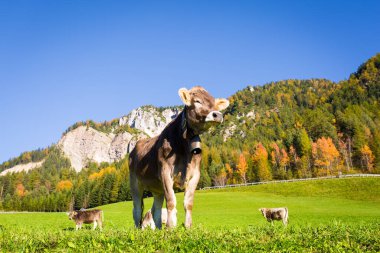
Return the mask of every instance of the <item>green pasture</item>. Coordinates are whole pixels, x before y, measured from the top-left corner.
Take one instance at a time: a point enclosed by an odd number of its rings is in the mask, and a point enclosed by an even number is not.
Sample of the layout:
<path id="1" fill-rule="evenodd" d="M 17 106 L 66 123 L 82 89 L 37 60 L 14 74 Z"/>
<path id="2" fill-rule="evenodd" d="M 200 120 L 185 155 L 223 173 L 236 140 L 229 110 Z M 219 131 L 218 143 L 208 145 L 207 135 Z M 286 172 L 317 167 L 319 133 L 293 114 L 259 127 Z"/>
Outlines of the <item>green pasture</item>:
<path id="1" fill-rule="evenodd" d="M 201 191 L 196 191 L 193 213 L 193 228 L 189 230 L 183 229 L 184 211 L 182 207 L 183 193 L 177 193 L 178 227 L 172 230 L 154 231 L 141 231 L 133 228 L 132 211 L 132 202 L 124 202 L 99 207 L 104 211 L 105 223 L 103 232 L 90 230 L 91 225 L 80 231 L 74 231 L 75 224 L 67 219 L 66 213 L 0 213 L 0 252 L 29 251 L 54 251 L 63 252 L 96 251 L 101 250 L 126 252 L 153 252 L 157 251 L 170 252 L 252 252 L 263 251 L 286 252 L 347 252 L 380 251 L 380 178 L 352 178 L 350 179 L 335 179 L 301 182 L 270 184 L 236 188 Z M 261 207 L 285 207 L 289 208 L 289 224 L 286 228 L 278 221 L 272 226 L 263 218 L 258 210 Z M 145 201 L 145 210 L 150 209 L 153 200 L 148 197 Z"/>

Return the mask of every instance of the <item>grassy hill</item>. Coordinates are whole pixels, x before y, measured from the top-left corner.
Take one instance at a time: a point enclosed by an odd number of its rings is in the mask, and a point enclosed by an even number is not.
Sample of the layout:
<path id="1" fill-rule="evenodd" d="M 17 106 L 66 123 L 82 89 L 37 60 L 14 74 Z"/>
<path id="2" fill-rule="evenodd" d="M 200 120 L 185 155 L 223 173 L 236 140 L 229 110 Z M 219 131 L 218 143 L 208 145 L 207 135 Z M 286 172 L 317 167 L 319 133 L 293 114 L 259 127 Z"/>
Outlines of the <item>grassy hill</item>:
<path id="1" fill-rule="evenodd" d="M 172 231 L 141 231 L 133 229 L 132 202 L 122 202 L 99 207 L 105 211 L 105 227 L 103 232 L 87 230 L 91 227 L 78 232 L 73 231 L 74 225 L 64 213 L 26 213 L 0 214 L 0 248 L 5 251 L 18 251 L 23 250 L 40 251 L 44 249 L 60 251 L 70 251 L 92 250 L 153 252 L 157 250 L 186 252 L 195 251 L 214 252 L 227 251 L 231 252 L 270 251 L 359 251 L 380 251 L 380 213 L 380 178 L 351 178 L 262 185 L 230 189 L 196 191 L 194 213 L 194 227 L 189 231 L 180 226 Z M 278 221 L 273 227 L 259 214 L 258 207 L 278 207 L 286 205 L 289 209 L 289 225 L 286 229 Z M 184 212 L 181 206 L 183 199 L 183 193 L 177 195 L 179 225 L 184 221 Z M 145 200 L 146 209 L 150 208 L 153 199 L 149 198 Z"/>

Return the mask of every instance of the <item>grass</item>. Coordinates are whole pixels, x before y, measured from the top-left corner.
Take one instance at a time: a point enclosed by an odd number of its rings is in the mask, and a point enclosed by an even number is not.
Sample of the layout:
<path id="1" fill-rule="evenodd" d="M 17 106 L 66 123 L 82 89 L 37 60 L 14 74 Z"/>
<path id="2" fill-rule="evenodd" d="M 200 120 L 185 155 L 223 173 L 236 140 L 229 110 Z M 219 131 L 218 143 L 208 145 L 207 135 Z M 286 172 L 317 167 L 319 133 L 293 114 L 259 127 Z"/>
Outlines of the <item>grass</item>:
<path id="1" fill-rule="evenodd" d="M 380 179 L 372 178 L 354 178 L 350 179 L 336 179 L 316 181 L 261 185 L 238 188 L 201 191 L 196 191 L 193 215 L 194 228 L 187 230 L 180 226 L 172 230 L 152 231 L 148 230 L 142 231 L 133 228 L 132 213 L 132 202 L 123 202 L 100 207 L 105 213 L 105 227 L 103 232 L 90 230 L 91 225 L 80 231 L 74 231 L 74 223 L 68 220 L 65 213 L 26 213 L 0 214 L 0 252 L 37 251 L 75 252 L 104 250 L 110 252 L 153 252 L 157 251 L 170 252 L 253 252 L 262 251 L 285 252 L 347 252 L 380 251 Z M 285 228 L 279 221 L 273 226 L 266 222 L 258 211 L 259 207 L 278 207 L 286 205 L 289 209 L 289 226 Z M 183 192 L 177 195 L 179 225 L 184 221 L 184 212 L 182 208 Z M 146 209 L 150 208 L 153 199 L 145 199 Z"/>

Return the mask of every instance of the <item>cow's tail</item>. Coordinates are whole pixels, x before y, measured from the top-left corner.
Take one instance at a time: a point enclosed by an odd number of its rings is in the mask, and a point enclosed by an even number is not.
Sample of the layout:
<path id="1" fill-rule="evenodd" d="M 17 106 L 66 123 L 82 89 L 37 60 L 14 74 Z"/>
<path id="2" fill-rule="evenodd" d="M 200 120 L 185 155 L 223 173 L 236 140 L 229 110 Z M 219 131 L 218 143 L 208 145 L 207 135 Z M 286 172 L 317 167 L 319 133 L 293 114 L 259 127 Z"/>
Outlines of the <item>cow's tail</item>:
<path id="1" fill-rule="evenodd" d="M 286 226 L 288 223 L 288 209 L 289 208 L 285 207 L 285 218 Z"/>
<path id="2" fill-rule="evenodd" d="M 104 213 L 102 209 L 101 211 L 101 217 L 103 223 L 104 221 Z"/>

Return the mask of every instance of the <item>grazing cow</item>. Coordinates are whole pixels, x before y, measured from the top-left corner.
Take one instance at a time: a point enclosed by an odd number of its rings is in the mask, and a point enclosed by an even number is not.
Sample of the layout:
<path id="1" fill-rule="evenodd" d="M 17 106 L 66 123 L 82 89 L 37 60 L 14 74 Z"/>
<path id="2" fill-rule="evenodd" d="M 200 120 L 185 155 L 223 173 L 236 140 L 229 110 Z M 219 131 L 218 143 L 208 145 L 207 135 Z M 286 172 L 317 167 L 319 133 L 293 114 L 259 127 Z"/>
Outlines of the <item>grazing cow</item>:
<path id="1" fill-rule="evenodd" d="M 96 210 L 86 210 L 72 211 L 68 213 L 67 213 L 70 220 L 73 220 L 76 224 L 76 230 L 81 229 L 83 223 L 88 224 L 93 223 L 94 225 L 93 229 L 95 230 L 98 224 L 101 231 L 102 229 L 103 216 L 103 212 L 102 210 L 98 210 L 94 209 Z"/>
<path id="2" fill-rule="evenodd" d="M 223 122 L 223 115 L 220 111 L 226 109 L 230 103 L 225 99 L 216 99 L 209 94 L 204 88 L 197 86 L 189 90 L 182 88 L 178 91 L 179 95 L 185 106 L 182 112 L 164 129 L 160 135 L 155 137 L 138 141 L 135 146 L 130 155 L 130 184 L 133 201 L 133 215 L 135 226 L 141 228 L 143 209 L 143 194 L 144 190 L 148 190 L 152 192 L 154 199 L 152 210 L 153 219 L 157 228 L 161 229 L 162 224 L 161 219 L 161 211 L 164 199 L 166 200 L 166 205 L 168 214 L 168 218 L 166 226 L 170 228 L 176 226 L 177 220 L 176 198 L 174 192 L 173 186 L 184 189 L 185 193 L 184 199 L 185 219 L 185 227 L 190 227 L 192 224 L 192 213 L 194 193 L 200 177 L 201 148 L 199 135 L 207 130 L 211 126 Z"/>
<path id="3" fill-rule="evenodd" d="M 261 211 L 262 215 L 267 219 L 267 221 L 272 223 L 273 226 L 273 220 L 282 220 L 283 224 L 286 225 L 288 224 L 288 209 L 285 207 L 281 208 L 260 208 L 259 211 Z"/>
<path id="4" fill-rule="evenodd" d="M 144 217 L 141 225 L 142 229 L 149 227 L 154 230 L 156 227 L 154 222 L 152 213 L 150 209 L 145 215 Z M 161 210 L 162 216 L 161 218 L 162 224 L 166 224 L 167 222 L 167 210 L 166 208 L 162 208 L 162 212 Z"/>

